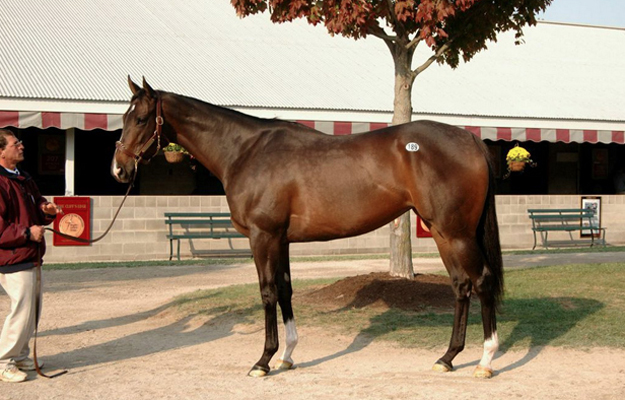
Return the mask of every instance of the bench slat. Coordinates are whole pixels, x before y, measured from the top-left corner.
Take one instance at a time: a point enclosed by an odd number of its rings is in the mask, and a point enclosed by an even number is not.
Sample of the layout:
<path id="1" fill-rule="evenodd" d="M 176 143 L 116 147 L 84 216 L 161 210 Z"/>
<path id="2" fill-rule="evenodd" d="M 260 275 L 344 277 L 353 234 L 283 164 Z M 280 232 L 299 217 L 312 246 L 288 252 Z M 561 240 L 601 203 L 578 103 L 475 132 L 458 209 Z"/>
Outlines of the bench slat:
<path id="1" fill-rule="evenodd" d="M 232 223 L 230 219 L 224 220 L 219 220 L 197 219 L 177 219 L 173 220 L 166 220 L 165 223 L 171 225 L 177 224 L 186 225 L 205 225 L 226 226 L 232 226 Z"/>
<path id="2" fill-rule="evenodd" d="M 228 213 L 221 213 L 201 212 L 166 212 L 164 213 L 165 217 L 225 217 L 230 218 L 232 214 Z"/>
<path id="3" fill-rule="evenodd" d="M 208 238 L 213 238 L 217 239 L 222 238 L 237 238 L 239 237 L 244 238 L 245 236 L 237 232 L 221 232 L 217 233 L 210 234 L 196 233 L 191 233 L 175 234 L 167 235 L 167 238 L 174 239 L 179 239 Z"/>
<path id="4" fill-rule="evenodd" d="M 588 212 L 588 211 L 592 212 L 592 210 L 588 209 L 571 209 L 573 208 L 567 209 L 561 209 L 553 208 L 551 209 L 528 209 L 527 211 L 530 213 L 540 213 L 561 212 L 583 212 L 581 211 Z"/>
<path id="5" fill-rule="evenodd" d="M 543 216 L 539 216 L 529 217 L 534 220 L 535 220 L 540 223 L 554 221 L 580 221 L 580 219 L 590 219 L 594 216 L 590 215 L 580 216 L 579 215 L 575 216 L 547 216 L 541 215 Z"/>
<path id="6" fill-rule="evenodd" d="M 597 231 L 600 229 L 596 227 L 583 226 L 579 225 L 558 225 L 556 226 L 543 226 L 535 227 L 534 230 L 541 231 L 566 231 L 587 230 L 592 230 Z"/>

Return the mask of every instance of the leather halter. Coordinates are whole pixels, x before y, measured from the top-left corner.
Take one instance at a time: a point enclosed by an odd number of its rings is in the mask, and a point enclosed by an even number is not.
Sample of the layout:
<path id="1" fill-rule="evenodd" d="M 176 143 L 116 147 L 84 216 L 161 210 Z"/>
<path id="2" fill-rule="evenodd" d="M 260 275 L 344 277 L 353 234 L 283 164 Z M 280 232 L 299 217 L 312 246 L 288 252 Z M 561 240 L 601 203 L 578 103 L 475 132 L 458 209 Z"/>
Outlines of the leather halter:
<path id="1" fill-rule="evenodd" d="M 160 96 L 157 98 L 156 113 L 156 128 L 153 134 L 148 141 L 135 152 L 130 151 L 121 141 L 116 141 L 116 148 L 126 155 L 134 159 L 136 166 L 139 162 L 148 163 L 154 155 L 158 153 L 161 148 L 161 143 L 162 127 L 164 123 L 164 120 L 162 116 L 162 102 Z M 157 140 L 157 149 L 153 156 L 147 159 L 143 158 L 145 153 L 152 145 Z"/>

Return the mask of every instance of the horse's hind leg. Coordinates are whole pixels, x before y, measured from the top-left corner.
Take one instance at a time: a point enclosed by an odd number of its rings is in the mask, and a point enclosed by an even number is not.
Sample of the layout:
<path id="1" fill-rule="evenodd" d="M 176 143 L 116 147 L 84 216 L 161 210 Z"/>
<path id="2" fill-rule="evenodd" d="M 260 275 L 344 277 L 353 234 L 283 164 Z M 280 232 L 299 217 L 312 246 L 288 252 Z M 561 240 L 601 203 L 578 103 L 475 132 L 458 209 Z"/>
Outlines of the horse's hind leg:
<path id="1" fill-rule="evenodd" d="M 488 378 L 492 377 L 493 371 L 491 365 L 493 358 L 499 347 L 499 343 L 496 325 L 496 308 L 495 301 L 491 287 L 491 282 L 490 275 L 486 273 L 481 276 L 476 283 L 475 288 L 481 302 L 481 310 L 484 334 L 484 352 L 481 360 L 474 372 L 474 377 L 481 378 Z"/>
<path id="2" fill-rule="evenodd" d="M 292 369 L 294 362 L 291 356 L 298 342 L 298 337 L 294 317 L 291 299 L 293 293 L 291 281 L 289 254 L 289 245 L 284 243 L 281 247 L 281 253 L 278 270 L 276 275 L 276 279 L 278 292 L 278 300 L 281 310 L 286 333 L 286 347 L 281 357 L 278 362 L 277 368 L 282 369 Z"/>
<path id="3" fill-rule="evenodd" d="M 467 323 L 470 305 L 470 300 L 472 285 L 468 276 L 463 271 L 449 270 L 452 283 L 452 288 L 456 297 L 454 316 L 454 320 L 452 334 L 448 349 L 444 355 L 434 364 L 433 369 L 440 372 L 448 372 L 453 370 L 452 360 L 463 350 L 465 346 Z"/>
<path id="4" fill-rule="evenodd" d="M 453 370 L 452 360 L 464 349 L 466 336 L 467 323 L 470 305 L 470 297 L 472 292 L 473 284 L 471 277 L 473 270 L 476 274 L 482 267 L 482 259 L 480 250 L 473 238 L 460 238 L 443 242 L 439 240 L 439 252 L 451 279 L 451 283 L 456 299 L 454 317 L 454 323 L 450 343 L 447 352 L 435 364 L 433 369 L 437 371 L 446 372 Z"/>
<path id="5" fill-rule="evenodd" d="M 456 302 L 453 331 L 448 350 L 442 358 L 437 361 L 433 368 L 438 371 L 448 372 L 453 369 L 452 360 L 464 349 L 471 293 L 474 288 L 480 299 L 482 306 L 482 318 L 484 330 L 484 354 L 474 373 L 474 377 L 488 378 L 492 376 L 491 362 L 498 347 L 498 339 L 496 330 L 495 309 L 495 301 L 492 288 L 492 279 L 485 266 L 481 250 L 474 240 L 468 238 L 464 239 L 458 239 L 439 247 L 442 258 L 452 280 L 452 287 L 456 296 Z"/>

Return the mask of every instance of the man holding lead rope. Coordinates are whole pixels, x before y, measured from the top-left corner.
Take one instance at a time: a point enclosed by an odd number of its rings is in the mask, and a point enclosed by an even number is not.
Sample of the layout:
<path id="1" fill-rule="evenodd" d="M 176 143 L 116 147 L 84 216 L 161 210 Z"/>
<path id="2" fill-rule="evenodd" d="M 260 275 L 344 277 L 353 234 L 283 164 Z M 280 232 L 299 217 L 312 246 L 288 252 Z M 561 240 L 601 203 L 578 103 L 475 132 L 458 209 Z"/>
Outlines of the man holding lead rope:
<path id="1" fill-rule="evenodd" d="M 11 300 L 11 308 L 2 328 L 0 336 L 0 380 L 13 383 L 26 381 L 27 377 L 26 371 L 35 371 L 35 362 L 29 357 L 30 351 L 29 342 L 36 329 L 38 310 L 41 306 L 41 291 L 40 268 L 45 251 L 44 226 L 53 222 L 60 209 L 56 204 L 47 201 L 41 194 L 31 176 L 17 168 L 17 164 L 24 160 L 24 145 L 10 130 L 0 129 L 0 284 Z"/>

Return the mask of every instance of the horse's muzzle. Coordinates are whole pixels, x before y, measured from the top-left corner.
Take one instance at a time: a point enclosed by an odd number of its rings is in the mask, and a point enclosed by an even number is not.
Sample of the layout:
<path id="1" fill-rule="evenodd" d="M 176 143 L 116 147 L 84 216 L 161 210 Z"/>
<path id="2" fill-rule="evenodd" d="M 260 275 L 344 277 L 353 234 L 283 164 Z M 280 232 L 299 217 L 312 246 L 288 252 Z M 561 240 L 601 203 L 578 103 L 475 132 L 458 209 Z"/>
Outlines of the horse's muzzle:
<path id="1" fill-rule="evenodd" d="M 111 174 L 114 178 L 116 180 L 121 183 L 128 183 L 133 175 L 133 171 L 129 171 L 129 170 L 117 164 L 117 162 L 114 158 L 111 167 Z"/>

